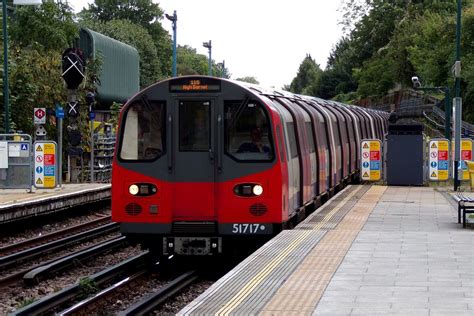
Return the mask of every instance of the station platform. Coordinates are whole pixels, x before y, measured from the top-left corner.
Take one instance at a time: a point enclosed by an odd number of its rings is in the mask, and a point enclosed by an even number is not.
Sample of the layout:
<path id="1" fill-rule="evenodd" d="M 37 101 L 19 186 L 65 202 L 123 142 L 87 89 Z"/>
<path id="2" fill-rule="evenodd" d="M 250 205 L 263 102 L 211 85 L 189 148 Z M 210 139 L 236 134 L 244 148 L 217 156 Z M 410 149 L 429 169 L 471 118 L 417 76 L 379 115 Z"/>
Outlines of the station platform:
<path id="1" fill-rule="evenodd" d="M 6 189 L 0 190 L 0 224 L 43 214 L 55 212 L 81 205 L 108 200 L 111 196 L 111 184 L 93 183 L 81 183 L 79 184 L 64 184 L 60 187 L 53 189 L 33 189 L 31 193 L 20 189 Z"/>
<path id="2" fill-rule="evenodd" d="M 474 231 L 471 226 L 464 230 L 457 222 L 457 212 L 442 192 L 429 187 L 394 187 L 361 185 L 347 187 L 293 230 L 284 231 L 242 262 L 182 310 L 179 315 L 382 315 L 390 314 L 409 315 L 474 315 Z"/>

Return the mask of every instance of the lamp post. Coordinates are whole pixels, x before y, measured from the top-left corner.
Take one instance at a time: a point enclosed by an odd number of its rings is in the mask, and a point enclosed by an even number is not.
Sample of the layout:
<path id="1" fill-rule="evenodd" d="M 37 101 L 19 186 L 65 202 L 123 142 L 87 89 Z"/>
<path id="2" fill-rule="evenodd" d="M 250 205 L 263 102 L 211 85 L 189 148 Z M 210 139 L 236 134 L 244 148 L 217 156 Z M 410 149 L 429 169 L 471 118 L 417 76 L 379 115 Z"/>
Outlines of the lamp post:
<path id="1" fill-rule="evenodd" d="M 460 162 L 461 140 L 462 108 L 462 101 L 460 89 L 461 69 L 460 52 L 461 30 L 461 0 L 457 0 L 457 13 L 456 36 L 456 60 L 454 65 L 455 89 L 455 97 L 453 101 L 453 112 L 455 145 L 454 162 L 454 191 L 457 191 L 459 184 L 458 168 Z"/>
<path id="2" fill-rule="evenodd" d="M 4 60 L 3 71 L 4 72 L 3 77 L 3 94 L 5 122 L 5 133 L 9 135 L 9 102 L 8 79 L 8 44 L 7 21 L 7 7 L 6 0 L 2 0 L 3 35 Z"/>
<path id="3" fill-rule="evenodd" d="M 210 39 L 209 42 L 203 42 L 203 46 L 206 48 L 208 48 L 209 56 L 209 76 L 212 76 L 212 61 L 211 57 L 212 49 L 212 44 Z"/>
<path id="4" fill-rule="evenodd" d="M 165 13 L 166 18 L 172 22 L 173 34 L 173 59 L 172 72 L 173 78 L 177 76 L 177 49 L 177 14 L 175 9 L 174 11 L 173 16 L 166 14 Z"/>

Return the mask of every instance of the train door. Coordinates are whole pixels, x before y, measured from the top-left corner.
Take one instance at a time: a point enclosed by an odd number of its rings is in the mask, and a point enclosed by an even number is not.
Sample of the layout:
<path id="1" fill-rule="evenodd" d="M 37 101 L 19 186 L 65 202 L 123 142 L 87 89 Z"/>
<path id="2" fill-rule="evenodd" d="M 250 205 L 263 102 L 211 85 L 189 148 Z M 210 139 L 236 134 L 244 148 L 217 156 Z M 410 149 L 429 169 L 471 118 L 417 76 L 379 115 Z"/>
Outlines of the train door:
<path id="1" fill-rule="evenodd" d="M 214 101 L 210 99 L 192 98 L 178 98 L 173 101 L 176 106 L 171 107 L 168 119 L 168 125 L 172 132 L 168 134 L 171 139 L 171 156 L 173 168 L 172 172 L 173 176 L 174 188 L 173 208 L 174 220 L 215 220 L 215 190 L 214 186 L 215 180 L 215 129 L 212 123 L 215 114 Z"/>

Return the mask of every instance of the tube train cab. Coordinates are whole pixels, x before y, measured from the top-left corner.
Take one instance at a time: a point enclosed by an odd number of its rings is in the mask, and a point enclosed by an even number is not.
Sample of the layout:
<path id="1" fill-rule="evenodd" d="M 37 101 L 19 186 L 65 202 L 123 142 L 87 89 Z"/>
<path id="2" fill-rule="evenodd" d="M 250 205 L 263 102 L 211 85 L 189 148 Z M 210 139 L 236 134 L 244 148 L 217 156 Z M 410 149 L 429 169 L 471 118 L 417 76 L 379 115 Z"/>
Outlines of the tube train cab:
<path id="1" fill-rule="evenodd" d="M 121 232 L 160 254 L 203 255 L 222 253 L 245 242 L 265 241 L 283 229 L 295 225 L 322 200 L 329 198 L 333 193 L 350 181 L 358 179 L 360 153 L 357 145 L 365 138 L 381 138 L 386 130 L 387 114 L 312 97 L 265 89 L 246 83 L 204 76 L 192 76 L 169 79 L 152 85 L 131 98 L 123 107 L 118 132 L 118 142 L 114 158 L 112 182 L 112 219 L 121 224 Z"/>

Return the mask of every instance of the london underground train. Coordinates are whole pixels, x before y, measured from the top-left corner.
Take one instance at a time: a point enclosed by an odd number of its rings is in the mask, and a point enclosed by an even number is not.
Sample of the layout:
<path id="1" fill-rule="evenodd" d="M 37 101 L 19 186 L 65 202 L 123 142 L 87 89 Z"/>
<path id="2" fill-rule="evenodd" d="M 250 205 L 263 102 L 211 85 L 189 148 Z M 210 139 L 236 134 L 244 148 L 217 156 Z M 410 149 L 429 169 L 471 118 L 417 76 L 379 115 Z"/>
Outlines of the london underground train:
<path id="1" fill-rule="evenodd" d="M 118 131 L 118 140 L 113 163 L 112 186 L 112 220 L 119 223 L 123 234 L 161 255 L 200 255 L 219 254 L 249 242 L 265 241 L 283 229 L 292 227 L 346 184 L 359 178 L 360 140 L 371 138 L 382 139 L 387 129 L 388 113 L 366 109 L 282 91 L 268 90 L 242 82 L 204 76 L 186 76 L 161 81 L 136 94 L 123 106 Z"/>

